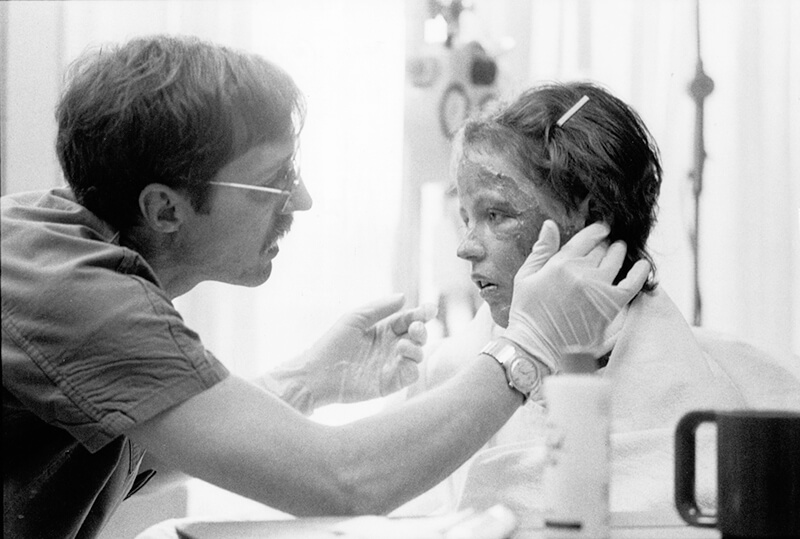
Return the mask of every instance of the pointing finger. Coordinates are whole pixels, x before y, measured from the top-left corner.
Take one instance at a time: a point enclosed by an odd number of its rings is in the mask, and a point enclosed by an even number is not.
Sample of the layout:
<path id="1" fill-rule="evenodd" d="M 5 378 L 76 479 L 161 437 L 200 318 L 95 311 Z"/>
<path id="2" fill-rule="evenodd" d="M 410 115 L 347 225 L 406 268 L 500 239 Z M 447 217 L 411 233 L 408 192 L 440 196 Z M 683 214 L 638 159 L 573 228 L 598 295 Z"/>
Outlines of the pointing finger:
<path id="1" fill-rule="evenodd" d="M 412 360 L 415 363 L 420 363 L 424 358 L 424 352 L 421 346 L 416 345 L 406 340 L 404 340 L 397 344 L 396 353 L 402 359 Z"/>
<path id="2" fill-rule="evenodd" d="M 399 336 L 405 334 L 415 322 L 420 322 L 423 324 L 433 319 L 437 315 L 437 310 L 435 306 L 429 304 L 425 304 L 416 308 L 407 310 L 401 313 L 391 321 L 391 328 L 394 333 Z"/>
<path id="3" fill-rule="evenodd" d="M 365 329 L 370 327 L 381 320 L 395 313 L 401 308 L 405 301 L 405 296 L 401 293 L 376 300 L 363 306 L 357 310 L 354 314 L 363 320 Z"/>
<path id="4" fill-rule="evenodd" d="M 409 327 L 408 332 L 409 337 L 417 344 L 424 345 L 427 340 L 427 330 L 424 323 L 420 321 L 413 321 Z"/>

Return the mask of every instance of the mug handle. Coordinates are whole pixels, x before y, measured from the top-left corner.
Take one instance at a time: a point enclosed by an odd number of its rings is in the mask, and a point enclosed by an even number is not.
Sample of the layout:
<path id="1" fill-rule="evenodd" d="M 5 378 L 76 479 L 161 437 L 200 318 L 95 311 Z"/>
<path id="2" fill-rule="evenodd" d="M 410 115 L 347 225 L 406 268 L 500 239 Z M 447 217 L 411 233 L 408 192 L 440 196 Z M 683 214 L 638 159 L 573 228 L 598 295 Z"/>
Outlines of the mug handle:
<path id="1" fill-rule="evenodd" d="M 712 423 L 717 422 L 718 414 L 712 411 L 692 411 L 682 417 L 676 428 L 675 441 L 675 505 L 681 517 L 690 525 L 702 527 L 716 527 L 717 522 L 715 514 L 703 513 L 697 505 L 695 480 L 696 442 L 696 431 L 700 424 L 707 422 Z"/>

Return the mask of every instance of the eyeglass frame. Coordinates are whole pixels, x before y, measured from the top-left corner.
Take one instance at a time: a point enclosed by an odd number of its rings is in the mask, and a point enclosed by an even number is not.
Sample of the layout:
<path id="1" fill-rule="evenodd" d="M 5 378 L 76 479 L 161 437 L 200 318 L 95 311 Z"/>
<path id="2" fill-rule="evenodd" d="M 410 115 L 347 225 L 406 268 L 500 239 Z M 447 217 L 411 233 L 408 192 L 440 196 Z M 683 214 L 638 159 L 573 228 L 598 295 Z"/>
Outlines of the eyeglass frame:
<path id="1" fill-rule="evenodd" d="M 290 173 L 294 174 L 294 178 L 289 189 L 280 189 L 272 187 L 261 186 L 231 182 L 208 181 L 208 185 L 225 186 L 254 191 L 283 195 L 287 197 L 281 209 L 281 213 L 286 213 L 290 200 L 301 180 L 301 176 L 296 166 L 295 166 L 290 169 Z"/>

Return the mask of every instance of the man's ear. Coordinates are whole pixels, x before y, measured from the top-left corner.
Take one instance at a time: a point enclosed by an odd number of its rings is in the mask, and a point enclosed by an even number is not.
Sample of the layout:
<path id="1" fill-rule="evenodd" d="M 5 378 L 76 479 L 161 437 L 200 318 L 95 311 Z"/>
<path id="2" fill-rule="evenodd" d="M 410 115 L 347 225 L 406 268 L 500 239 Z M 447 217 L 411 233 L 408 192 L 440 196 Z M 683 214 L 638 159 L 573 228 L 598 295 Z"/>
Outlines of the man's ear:
<path id="1" fill-rule="evenodd" d="M 168 186 L 156 183 L 152 183 L 146 186 L 139 195 L 139 205 L 145 225 L 158 232 L 169 233 L 178 231 L 186 218 L 187 207 L 190 203 L 186 197 Z"/>

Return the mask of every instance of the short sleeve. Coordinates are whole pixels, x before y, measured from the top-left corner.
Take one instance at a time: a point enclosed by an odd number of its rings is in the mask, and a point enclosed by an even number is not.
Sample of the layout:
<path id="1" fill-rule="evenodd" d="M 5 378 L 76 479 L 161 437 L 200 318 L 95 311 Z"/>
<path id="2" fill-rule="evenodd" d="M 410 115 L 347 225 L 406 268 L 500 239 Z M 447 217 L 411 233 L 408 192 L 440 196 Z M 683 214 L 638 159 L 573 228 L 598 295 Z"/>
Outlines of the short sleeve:
<path id="1" fill-rule="evenodd" d="M 43 420 L 68 431 L 91 451 L 96 451 L 131 427 L 211 387 L 228 376 L 228 370 L 204 347 L 197 334 L 186 326 L 182 318 L 160 288 L 146 279 L 129 275 L 109 275 L 107 279 L 88 279 L 92 289 L 83 290 L 80 286 L 46 287 L 31 311 L 31 306 L 18 312 L 7 312 L 12 307 L 4 301 L 3 345 L 3 384 L 23 403 Z"/>
<path id="2" fill-rule="evenodd" d="M 149 264 L 140 254 L 119 244 L 119 233 L 76 202 L 67 189 L 2 197 L 2 296 L 2 362 L 3 386 L 25 407 L 46 423 L 65 430 L 93 453 L 135 425 L 210 388 L 228 375 L 227 369 L 204 347 L 197 334 L 186 326 Z"/>

